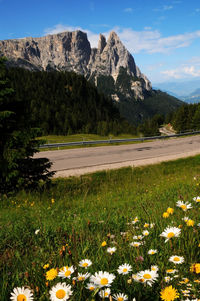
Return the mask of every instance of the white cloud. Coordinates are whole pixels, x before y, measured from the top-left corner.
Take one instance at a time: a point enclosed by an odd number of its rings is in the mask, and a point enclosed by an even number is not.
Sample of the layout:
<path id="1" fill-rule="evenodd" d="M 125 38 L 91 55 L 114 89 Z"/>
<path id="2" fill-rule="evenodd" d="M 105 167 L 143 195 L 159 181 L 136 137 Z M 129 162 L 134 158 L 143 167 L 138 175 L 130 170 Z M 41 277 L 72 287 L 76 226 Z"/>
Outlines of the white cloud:
<path id="1" fill-rule="evenodd" d="M 163 6 L 158 8 L 154 8 L 153 11 L 160 12 L 169 10 L 173 9 L 173 6 L 171 5 L 163 5 Z"/>
<path id="2" fill-rule="evenodd" d="M 173 9 L 173 6 L 169 5 L 171 6 L 167 5 L 169 6 L 165 5 L 163 6 L 163 10 L 169 10 Z"/>
<path id="3" fill-rule="evenodd" d="M 124 28 L 116 27 L 112 29 L 117 33 L 121 40 L 130 52 L 134 54 L 135 53 L 145 52 L 150 54 L 157 53 L 162 53 L 167 54 L 171 53 L 175 50 L 181 48 L 190 46 L 193 41 L 200 38 L 200 30 L 189 33 L 187 33 L 171 36 L 166 37 L 162 37 L 161 33 L 157 30 L 147 29 L 147 28 L 142 31 L 136 31 L 130 28 Z M 45 34 L 55 34 L 60 32 L 67 31 L 81 30 L 87 33 L 90 42 L 92 47 L 97 47 L 99 38 L 99 34 L 97 34 L 87 29 L 84 29 L 80 27 L 75 27 L 59 24 L 58 24 L 53 27 L 45 30 Z M 107 39 L 110 31 L 103 32 Z"/>
<path id="4" fill-rule="evenodd" d="M 131 8 L 125 8 L 123 11 L 127 13 L 129 13 L 133 11 L 133 9 Z"/>
<path id="5" fill-rule="evenodd" d="M 196 59 L 196 63 L 198 60 L 198 63 L 194 65 L 188 64 L 190 63 L 184 64 L 174 69 L 161 71 L 161 75 L 162 74 L 168 78 L 172 78 L 179 79 L 191 77 L 199 77 L 200 75 L 200 56 L 197 61 L 197 57 Z"/>

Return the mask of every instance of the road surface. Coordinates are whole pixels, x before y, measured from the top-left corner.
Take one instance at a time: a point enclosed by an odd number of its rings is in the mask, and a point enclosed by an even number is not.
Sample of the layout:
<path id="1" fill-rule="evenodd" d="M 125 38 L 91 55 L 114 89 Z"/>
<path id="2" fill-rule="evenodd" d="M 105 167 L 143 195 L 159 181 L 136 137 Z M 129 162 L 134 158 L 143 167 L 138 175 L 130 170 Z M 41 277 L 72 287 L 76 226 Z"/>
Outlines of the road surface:
<path id="1" fill-rule="evenodd" d="M 146 142 L 134 144 L 111 146 L 90 147 L 71 149 L 52 151 L 47 151 L 38 153 L 33 157 L 44 157 L 48 158 L 53 162 L 52 169 L 55 173 L 55 177 L 62 177 L 75 176 L 97 171 L 101 170 L 121 168 L 127 166 L 132 166 L 132 167 L 157 163 L 200 154 L 200 135 L 198 136 L 192 136 L 185 138 L 173 138 L 164 140 L 157 140 L 150 142 Z"/>

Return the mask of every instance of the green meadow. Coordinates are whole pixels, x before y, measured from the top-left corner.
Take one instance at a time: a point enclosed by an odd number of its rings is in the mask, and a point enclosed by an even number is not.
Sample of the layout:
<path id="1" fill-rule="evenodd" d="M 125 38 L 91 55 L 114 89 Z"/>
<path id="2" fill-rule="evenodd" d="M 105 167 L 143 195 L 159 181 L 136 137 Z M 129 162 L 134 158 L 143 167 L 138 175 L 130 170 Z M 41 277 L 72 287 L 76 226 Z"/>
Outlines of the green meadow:
<path id="1" fill-rule="evenodd" d="M 200 155 L 189 158 L 150 166 L 135 168 L 125 168 L 63 179 L 54 179 L 49 186 L 42 186 L 36 191 L 29 192 L 21 191 L 15 195 L 1 195 L 0 210 L 0 271 L 1 275 L 0 288 L 0 300 L 8 301 L 15 287 L 25 287 L 33 293 L 33 297 L 18 300 L 52 300 L 72 300 L 76 301 L 103 300 L 123 300 L 150 301 L 164 300 L 168 301 L 194 299 L 200 296 L 200 234 L 200 203 L 192 199 L 200 195 Z M 105 271 L 116 276 L 110 283 L 108 295 L 102 295 L 107 285 L 101 287 L 95 286 L 94 290 L 89 289 L 91 280 L 87 273 L 94 275 L 100 271 Z M 69 284 L 72 292 L 67 299 L 59 297 L 50 297 L 50 292 L 57 283 L 61 283 L 60 292 L 64 283 Z M 180 230 L 180 235 L 172 237 L 166 242 L 160 235 L 168 227 L 174 227 Z M 60 278 L 58 274 L 65 267 L 70 268 L 73 265 L 74 271 L 69 278 Z M 119 266 L 128 263 L 132 269 L 126 274 L 121 274 L 117 271 Z M 90 259 L 92 263 L 88 268 L 79 265 L 82 259 Z M 185 262 L 169 261 L 171 256 L 183 258 Z M 174 209 L 173 214 L 163 215 L 169 207 Z M 183 202 L 187 206 L 177 207 L 177 201 Z M 148 250 L 156 250 L 155 254 L 148 254 Z M 115 248 L 113 252 L 108 252 L 109 247 Z M 191 219 L 191 223 L 186 222 Z"/>

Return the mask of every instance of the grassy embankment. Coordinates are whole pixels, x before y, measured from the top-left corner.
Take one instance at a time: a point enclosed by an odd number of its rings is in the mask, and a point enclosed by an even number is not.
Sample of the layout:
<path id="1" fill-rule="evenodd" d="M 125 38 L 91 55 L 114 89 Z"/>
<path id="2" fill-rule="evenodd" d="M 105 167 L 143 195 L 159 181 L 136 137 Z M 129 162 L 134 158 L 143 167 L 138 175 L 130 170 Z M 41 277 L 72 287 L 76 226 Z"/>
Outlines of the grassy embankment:
<path id="1" fill-rule="evenodd" d="M 111 294 L 122 292 L 128 295 L 130 301 L 135 297 L 137 301 L 155 301 L 159 300 L 160 291 L 167 286 L 172 285 L 180 292 L 180 300 L 184 299 L 181 290 L 188 288 L 186 283 L 179 284 L 184 278 L 188 278 L 191 285 L 190 289 L 197 297 L 200 284 L 193 281 L 198 279 L 199 274 L 190 272 L 190 267 L 192 263 L 200 262 L 200 237 L 199 233 L 200 229 L 197 225 L 200 221 L 199 215 L 200 203 L 193 202 L 193 197 L 200 195 L 200 155 L 193 158 L 184 159 L 152 166 L 139 168 L 129 168 L 86 175 L 79 178 L 60 179 L 54 180 L 51 186 L 43 191 L 29 193 L 21 192 L 11 197 L 2 197 L 0 204 L 0 255 L 1 282 L 0 289 L 0 300 L 7 301 L 13 288 L 27 285 L 33 289 L 35 301 L 49 300 L 49 290 L 58 282 L 65 282 L 72 285 L 73 294 L 70 300 L 76 301 L 101 300 L 96 289 L 94 293 L 85 288 L 88 281 L 74 281 L 57 277 L 53 280 L 46 280 L 45 273 L 52 268 L 75 265 L 77 269 L 71 277 L 76 277 L 78 272 L 82 273 L 89 272 L 93 274 L 99 271 L 106 271 L 114 273 L 116 277 L 111 286 Z M 158 277 L 152 286 L 139 282 L 135 282 L 131 275 L 146 270 L 151 270 L 152 265 L 158 265 Z M 168 225 L 176 227 L 182 224 L 180 237 L 173 237 L 167 243 L 160 235 Z M 129 263 L 133 270 L 126 275 L 119 275 L 117 269 L 120 264 Z M 185 212 L 176 206 L 176 202 L 180 200 L 191 203 L 193 208 Z M 87 270 L 78 266 L 79 260 L 88 258 L 93 263 Z M 168 260 L 173 255 L 184 256 L 184 263 L 176 265 Z M 129 246 L 134 240 L 133 236 L 141 235 L 145 237 L 138 242 L 144 242 L 138 247 Z M 163 212 L 169 207 L 174 208 L 174 213 L 167 218 L 162 217 Z M 182 219 L 185 215 L 196 222 L 193 226 L 188 226 Z M 167 274 L 165 270 L 174 268 L 178 270 L 175 274 Z M 115 247 L 116 251 L 112 255 L 107 252 L 107 247 Z M 145 223 L 155 223 L 154 228 L 144 227 Z M 156 249 L 157 253 L 153 255 L 148 254 L 149 249 Z M 172 278 L 168 284 L 164 279 L 165 275 Z M 149 235 L 142 234 L 143 230 L 149 230 Z M 44 270 L 43 266 L 48 263 L 50 268 Z M 139 220 L 136 224 L 132 223 L 136 216 Z M 106 240 L 107 245 L 102 248 L 101 243 Z M 123 236 L 120 232 L 126 232 Z"/>

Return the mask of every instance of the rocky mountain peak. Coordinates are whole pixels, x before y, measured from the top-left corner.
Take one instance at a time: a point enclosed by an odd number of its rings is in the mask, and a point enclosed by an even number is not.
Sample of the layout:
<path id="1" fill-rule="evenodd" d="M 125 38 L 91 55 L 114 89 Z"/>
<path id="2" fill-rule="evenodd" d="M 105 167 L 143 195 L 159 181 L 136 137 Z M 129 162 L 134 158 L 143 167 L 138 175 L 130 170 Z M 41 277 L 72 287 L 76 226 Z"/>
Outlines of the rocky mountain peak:
<path id="1" fill-rule="evenodd" d="M 107 42 L 104 35 L 100 34 L 98 45 L 98 48 L 92 48 L 87 38 L 87 34 L 79 30 L 71 32 L 66 31 L 61 33 L 38 38 L 30 38 L 0 41 L 0 56 L 6 56 L 8 59 L 8 65 L 22 67 L 31 70 L 61 70 L 72 71 L 84 75 L 87 79 L 92 80 L 98 85 L 98 77 L 112 77 L 115 83 L 118 83 L 118 89 L 120 94 L 124 94 L 126 98 L 143 99 L 146 91 L 151 91 L 151 84 L 147 78 L 142 74 L 136 65 L 134 59 L 120 40 L 117 34 L 113 31 L 110 33 Z M 119 78 L 121 68 L 129 76 L 130 82 L 130 87 L 129 92 L 124 91 L 123 84 L 120 87 L 118 78 Z M 113 99 L 117 100 L 116 94 Z"/>

